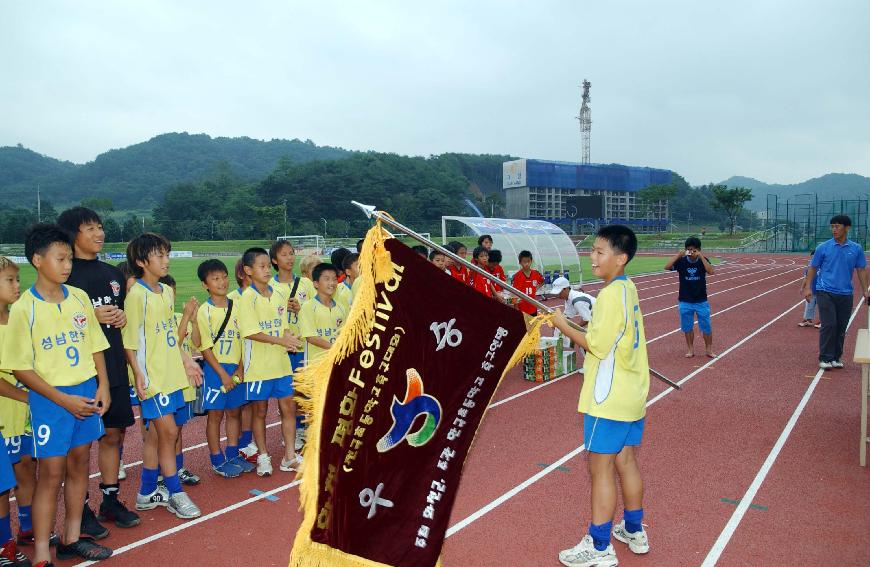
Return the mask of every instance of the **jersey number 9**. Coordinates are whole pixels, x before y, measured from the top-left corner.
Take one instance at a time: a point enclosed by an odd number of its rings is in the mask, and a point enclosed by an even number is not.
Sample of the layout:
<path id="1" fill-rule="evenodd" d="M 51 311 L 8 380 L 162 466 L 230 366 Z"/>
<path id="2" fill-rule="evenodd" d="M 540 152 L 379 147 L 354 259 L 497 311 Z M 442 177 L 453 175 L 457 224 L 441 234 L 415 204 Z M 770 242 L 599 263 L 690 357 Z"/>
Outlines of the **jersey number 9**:
<path id="1" fill-rule="evenodd" d="M 70 361 L 70 366 L 74 367 L 78 365 L 80 360 L 79 352 L 75 346 L 70 346 L 66 349 L 65 353 L 67 357 Z"/>

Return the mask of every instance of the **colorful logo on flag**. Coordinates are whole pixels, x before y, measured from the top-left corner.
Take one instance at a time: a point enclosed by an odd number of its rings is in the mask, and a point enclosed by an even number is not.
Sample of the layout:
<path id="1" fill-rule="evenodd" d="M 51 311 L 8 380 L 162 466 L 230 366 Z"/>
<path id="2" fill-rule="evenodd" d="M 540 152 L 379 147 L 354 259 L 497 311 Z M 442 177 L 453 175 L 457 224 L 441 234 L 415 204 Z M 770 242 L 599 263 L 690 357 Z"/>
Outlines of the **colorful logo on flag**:
<path id="1" fill-rule="evenodd" d="M 377 450 L 382 453 L 391 450 L 405 440 L 413 447 L 423 446 L 431 440 L 440 423 L 442 412 L 441 406 L 438 400 L 432 396 L 424 393 L 423 381 L 419 373 L 412 368 L 407 370 L 407 387 L 404 401 L 400 401 L 394 396 L 390 411 L 393 421 L 392 428 L 377 442 Z M 423 423 L 415 432 L 410 431 L 419 416 L 425 416 Z"/>

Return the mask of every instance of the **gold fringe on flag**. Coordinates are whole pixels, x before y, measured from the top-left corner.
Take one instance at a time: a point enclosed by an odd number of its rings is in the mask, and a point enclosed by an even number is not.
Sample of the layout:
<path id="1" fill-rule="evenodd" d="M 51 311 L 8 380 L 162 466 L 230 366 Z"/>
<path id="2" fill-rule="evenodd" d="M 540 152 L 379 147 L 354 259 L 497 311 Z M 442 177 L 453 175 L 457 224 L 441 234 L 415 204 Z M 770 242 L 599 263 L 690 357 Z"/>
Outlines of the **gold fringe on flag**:
<path id="1" fill-rule="evenodd" d="M 517 347 L 505 368 L 501 378 L 503 379 L 510 370 L 522 361 L 527 356 L 532 355 L 540 343 L 541 333 L 541 325 L 546 324 L 552 326 L 551 322 L 555 313 L 542 313 L 527 321 L 527 331 L 523 338 Z"/>
<path id="2" fill-rule="evenodd" d="M 303 519 L 295 539 L 289 562 L 290 567 L 390 567 L 384 564 L 346 553 L 310 539 L 310 534 L 316 520 L 319 483 L 319 454 L 321 422 L 326 391 L 333 366 L 346 358 L 360 347 L 371 329 L 375 318 L 376 284 L 389 281 L 395 274 L 390 254 L 384 246 L 385 239 L 390 237 L 378 220 L 366 235 L 360 257 L 361 279 L 347 320 L 343 326 L 336 342 L 321 358 L 294 375 L 294 386 L 300 395 L 295 398 L 303 414 L 309 417 L 305 420 L 310 424 L 303 454 L 303 463 L 298 474 L 300 480 L 300 507 L 303 512 Z"/>

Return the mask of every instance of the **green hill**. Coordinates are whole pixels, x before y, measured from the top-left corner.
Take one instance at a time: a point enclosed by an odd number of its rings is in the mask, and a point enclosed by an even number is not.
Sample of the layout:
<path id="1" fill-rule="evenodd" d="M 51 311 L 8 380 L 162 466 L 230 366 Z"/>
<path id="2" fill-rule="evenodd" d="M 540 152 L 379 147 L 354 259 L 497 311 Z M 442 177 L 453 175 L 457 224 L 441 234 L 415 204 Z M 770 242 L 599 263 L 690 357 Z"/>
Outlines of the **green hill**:
<path id="1" fill-rule="evenodd" d="M 753 190 L 753 198 L 748 205 L 752 210 L 764 210 L 767 206 L 767 194 L 776 195 L 780 201 L 799 194 L 817 194 L 820 200 L 845 199 L 852 199 L 861 196 L 870 198 L 870 178 L 855 174 L 830 173 L 820 177 L 811 179 L 797 184 L 768 184 L 753 178 L 734 176 L 720 183 L 730 187 L 743 186 Z"/>
<path id="2" fill-rule="evenodd" d="M 21 147 L 0 147 L 0 202 L 9 205 L 31 205 L 36 185 L 40 184 L 42 197 L 58 206 L 74 204 L 88 197 L 109 198 L 118 209 L 149 209 L 159 203 L 168 188 L 179 183 L 198 181 L 214 175 L 219 169 L 229 167 L 239 178 L 255 181 L 263 178 L 275 169 L 282 159 L 296 163 L 344 158 L 351 153 L 343 149 L 316 145 L 310 140 L 276 140 L 264 141 L 247 138 L 213 138 L 205 134 L 169 133 L 157 136 L 145 142 L 100 154 L 94 161 L 81 165 L 58 161 Z"/>

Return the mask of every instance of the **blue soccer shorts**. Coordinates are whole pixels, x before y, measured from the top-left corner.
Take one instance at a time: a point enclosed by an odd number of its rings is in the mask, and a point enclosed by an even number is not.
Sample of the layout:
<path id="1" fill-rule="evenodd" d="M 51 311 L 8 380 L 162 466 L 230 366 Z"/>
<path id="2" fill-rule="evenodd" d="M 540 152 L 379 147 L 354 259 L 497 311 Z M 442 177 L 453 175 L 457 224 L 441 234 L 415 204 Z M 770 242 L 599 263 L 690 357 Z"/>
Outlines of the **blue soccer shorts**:
<path id="1" fill-rule="evenodd" d="M 698 326 L 702 333 L 707 335 L 711 334 L 710 313 L 710 307 L 708 301 L 697 303 L 678 302 L 679 307 L 681 328 L 683 333 L 688 333 L 692 331 L 694 324 L 695 315 L 697 314 Z"/>
<path id="2" fill-rule="evenodd" d="M 5 448 L 5 441 L 0 448 L 0 493 L 4 493 L 15 487 L 17 483 L 9 456 Z M 2 435 L 0 435 L 0 440 L 3 440 Z"/>
<path id="3" fill-rule="evenodd" d="M 639 446 L 642 439 L 645 419 L 630 422 L 626 422 L 591 416 L 584 414 L 584 424 L 583 429 L 584 443 L 587 451 L 602 454 L 618 454 L 626 446 Z"/>
<path id="4" fill-rule="evenodd" d="M 131 406 L 140 406 L 140 401 L 137 394 L 134 386 L 129 386 L 129 394 Z"/>
<path id="5" fill-rule="evenodd" d="M 174 414 L 186 405 L 182 390 L 180 389 L 168 394 L 160 393 L 140 402 L 140 406 L 141 416 L 143 420 L 151 420 L 158 419 L 164 416 Z"/>
<path id="6" fill-rule="evenodd" d="M 21 461 L 23 456 L 32 456 L 33 446 L 33 439 L 32 435 L 22 435 L 5 438 L 5 445 L 11 464 L 14 465 Z"/>
<path id="7" fill-rule="evenodd" d="M 210 365 L 206 365 L 204 370 L 203 395 L 203 410 L 230 410 L 238 408 L 246 403 L 246 388 L 244 383 L 239 384 L 228 392 L 222 392 L 223 383 L 217 373 Z M 237 368 L 236 364 L 221 363 L 221 366 L 228 375 L 232 376 Z"/>
<path id="8" fill-rule="evenodd" d="M 100 415 L 95 413 L 83 419 L 78 419 L 70 412 L 34 391 L 29 391 L 31 422 L 33 434 L 33 455 L 36 459 L 67 455 L 71 449 L 97 440 L 106 432 Z M 80 396 L 91 399 L 95 397 L 97 389 L 97 381 L 95 377 L 75 386 L 56 386 L 57 390 L 67 394 Z"/>
<path id="9" fill-rule="evenodd" d="M 299 369 L 304 365 L 305 357 L 305 352 L 288 352 L 289 358 L 291 363 L 291 367 L 294 372 Z"/>
<path id="10" fill-rule="evenodd" d="M 248 382 L 244 382 L 245 389 L 246 401 L 261 401 L 271 399 L 281 399 L 293 395 L 294 392 L 292 376 L 285 376 L 279 378 Z"/>

